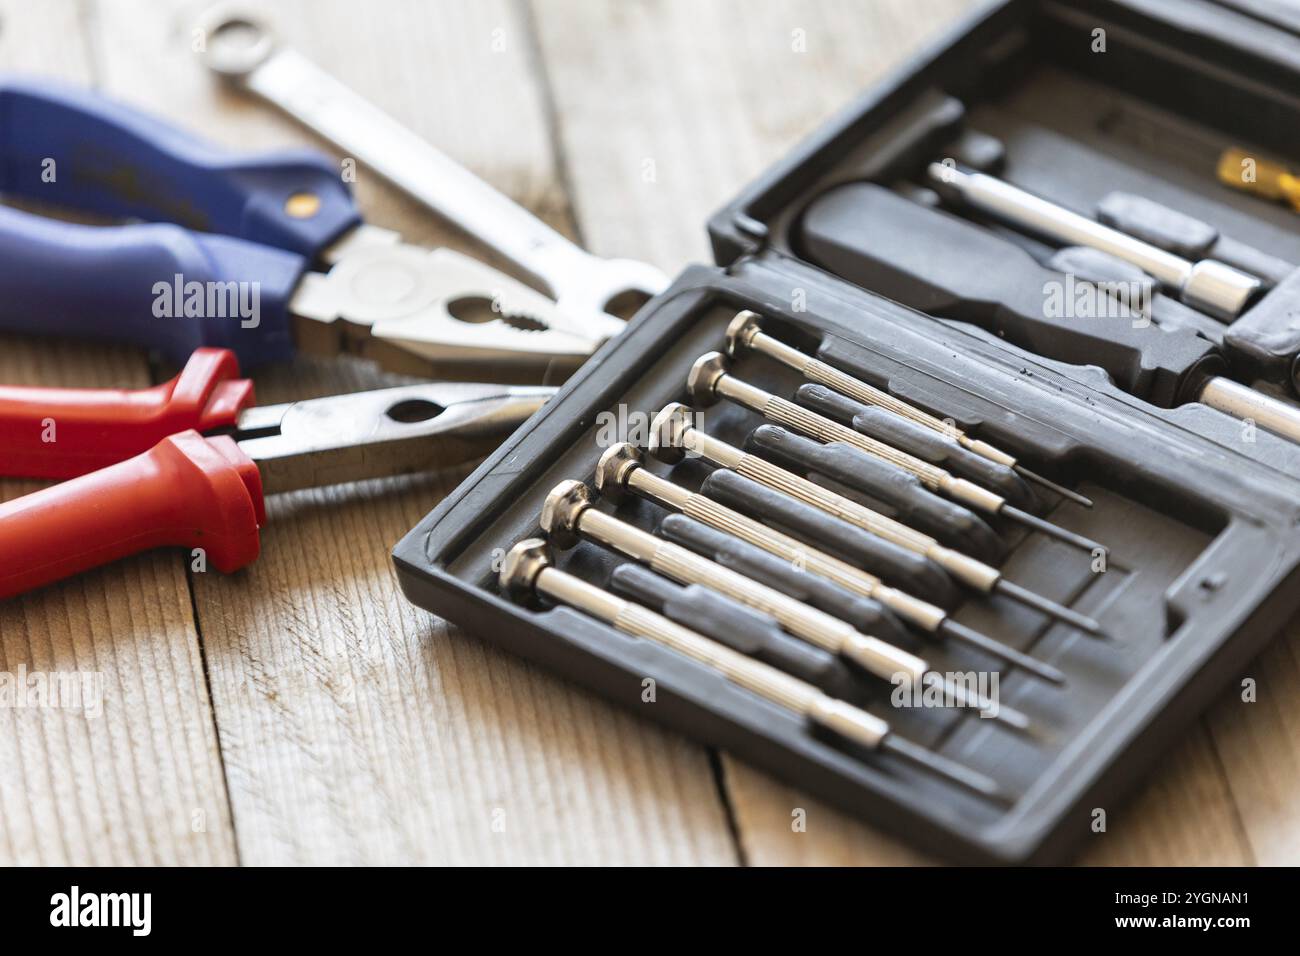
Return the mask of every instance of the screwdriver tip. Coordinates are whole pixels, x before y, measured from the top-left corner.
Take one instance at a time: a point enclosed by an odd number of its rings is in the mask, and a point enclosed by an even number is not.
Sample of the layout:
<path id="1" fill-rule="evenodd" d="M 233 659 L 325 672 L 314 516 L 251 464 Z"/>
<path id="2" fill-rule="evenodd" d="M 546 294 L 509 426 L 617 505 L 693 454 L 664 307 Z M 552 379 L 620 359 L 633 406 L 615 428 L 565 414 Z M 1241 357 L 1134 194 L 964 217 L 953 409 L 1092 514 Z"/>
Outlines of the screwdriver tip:
<path id="1" fill-rule="evenodd" d="M 1094 504 L 1093 500 L 1081 494 L 1018 464 L 1013 466 L 1015 471 L 1026 480 L 1037 484 L 1086 508 L 1092 508 Z"/>
<path id="2" fill-rule="evenodd" d="M 1085 551 L 1109 555 L 1109 549 L 1100 543 L 1059 526 L 1014 507 L 1004 506 L 999 513 L 1012 520 Z"/>
<path id="3" fill-rule="evenodd" d="M 1069 625 L 1091 636 L 1102 638 L 1108 637 L 1096 620 L 1055 602 L 1010 581 L 1005 578 L 999 578 L 995 587 L 996 591 L 1024 605 L 1039 611 L 1056 620 Z"/>
<path id="4" fill-rule="evenodd" d="M 990 777 L 931 751 L 891 732 L 881 742 L 881 748 L 984 798 L 1008 805 L 1013 802 Z"/>
<path id="5" fill-rule="evenodd" d="M 1032 666 L 1026 666 L 1023 662 L 1021 666 L 1026 672 L 1054 685 L 1064 687 L 1068 683 L 1065 673 L 1058 668 L 1029 656 L 1025 655 L 1028 660 L 1033 662 Z"/>
<path id="6" fill-rule="evenodd" d="M 945 618 L 940 628 L 941 633 L 987 653 L 1007 664 L 1021 669 L 1029 675 L 1058 686 L 1063 686 L 1067 683 L 1065 674 L 1054 666 L 996 640 L 990 636 L 950 618 Z"/>
<path id="7" fill-rule="evenodd" d="M 1030 731 L 1030 719 L 1023 712 L 1004 705 L 998 704 L 994 707 L 993 718 L 1019 731 Z"/>
<path id="8" fill-rule="evenodd" d="M 936 672 L 931 671 L 925 674 L 925 683 L 942 688 L 946 696 L 960 707 L 977 711 L 980 717 L 995 720 L 1019 731 L 1028 731 L 1030 727 L 1030 720 L 1023 712 L 990 699 L 978 691 L 971 691 Z"/>

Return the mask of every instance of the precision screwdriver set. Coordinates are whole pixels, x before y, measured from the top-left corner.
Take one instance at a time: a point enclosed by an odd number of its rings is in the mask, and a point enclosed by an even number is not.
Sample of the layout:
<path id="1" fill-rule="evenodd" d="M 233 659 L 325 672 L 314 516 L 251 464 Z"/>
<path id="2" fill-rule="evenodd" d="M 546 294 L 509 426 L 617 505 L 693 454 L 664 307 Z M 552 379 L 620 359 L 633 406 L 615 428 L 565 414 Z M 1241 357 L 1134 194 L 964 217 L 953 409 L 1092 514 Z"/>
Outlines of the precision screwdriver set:
<path id="1" fill-rule="evenodd" d="M 1049 862 L 1066 859 L 1178 735 L 1300 607 L 1300 436 L 1294 363 L 1300 347 L 1300 221 L 1288 198 L 1285 159 L 1300 157 L 1300 25 L 1226 2 L 1085 0 L 992 4 L 824 128 L 710 221 L 717 267 L 690 267 L 394 549 L 401 585 L 411 601 L 632 708 L 775 773 L 941 857 L 974 862 Z M 1258 180 L 1231 181 L 1243 157 L 1262 169 Z"/>

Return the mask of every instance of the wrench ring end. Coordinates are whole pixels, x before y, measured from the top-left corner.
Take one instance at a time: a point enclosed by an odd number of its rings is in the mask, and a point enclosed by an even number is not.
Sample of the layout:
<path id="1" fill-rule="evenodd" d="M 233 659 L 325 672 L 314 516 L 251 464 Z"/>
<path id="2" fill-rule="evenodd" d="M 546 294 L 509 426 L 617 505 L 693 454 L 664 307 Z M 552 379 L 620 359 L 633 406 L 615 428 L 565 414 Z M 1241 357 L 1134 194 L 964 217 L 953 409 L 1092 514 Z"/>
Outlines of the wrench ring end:
<path id="1" fill-rule="evenodd" d="M 207 39 L 203 57 L 209 69 L 230 81 L 239 82 L 245 78 L 274 52 L 277 42 L 274 31 L 266 21 L 245 4 L 235 3 L 217 3 L 201 16 L 199 24 Z"/>

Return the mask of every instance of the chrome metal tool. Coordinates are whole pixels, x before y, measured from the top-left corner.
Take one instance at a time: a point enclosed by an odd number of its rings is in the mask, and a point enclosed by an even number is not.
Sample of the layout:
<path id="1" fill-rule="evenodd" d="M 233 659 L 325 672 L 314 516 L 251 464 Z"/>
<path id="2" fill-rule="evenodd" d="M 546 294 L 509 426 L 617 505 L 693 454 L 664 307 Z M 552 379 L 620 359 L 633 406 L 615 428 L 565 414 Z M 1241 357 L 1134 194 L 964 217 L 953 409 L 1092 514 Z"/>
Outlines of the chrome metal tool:
<path id="1" fill-rule="evenodd" d="M 1137 266 L 1179 296 L 1188 305 L 1229 321 L 1240 314 L 1261 286 L 1259 279 L 1210 258 L 1193 262 L 1114 229 L 985 174 L 963 170 L 937 161 L 927 168 L 930 181 L 940 189 L 957 195 L 963 202 L 983 212 L 990 213 L 1014 225 L 1066 244 L 1093 247 Z"/>
<path id="2" fill-rule="evenodd" d="M 239 87 L 265 99 L 373 169 L 396 186 L 519 267 L 554 299 L 560 314 L 555 325 L 576 335 L 601 341 L 620 332 L 624 323 L 607 312 L 613 302 L 632 294 L 650 297 L 667 287 L 667 276 L 648 264 L 626 259 L 604 259 L 586 252 L 499 191 L 494 189 L 305 57 L 282 44 L 264 20 L 236 7 L 221 3 L 204 16 L 207 39 L 206 61 L 211 69 Z"/>
<path id="3" fill-rule="evenodd" d="M 601 457 L 596 468 L 595 483 L 602 495 L 615 502 L 630 492 L 685 515 L 787 561 L 810 574 L 820 576 L 853 593 L 876 600 L 906 622 L 929 634 L 955 639 L 1044 680 L 1058 684 L 1064 683 L 1064 675 L 1056 668 L 1008 646 L 979 631 L 952 619 L 943 608 L 886 585 L 877 577 L 808 544 L 780 532 L 656 474 L 645 467 L 642 452 L 629 443 L 621 443 L 608 449 Z"/>
<path id="4" fill-rule="evenodd" d="M 1030 723 L 1023 713 L 964 689 L 931 668 L 926 660 L 870 635 L 863 634 L 848 623 L 621 520 L 591 507 L 592 497 L 589 488 L 581 481 L 567 480 L 555 486 L 547 496 L 540 519 L 541 528 L 558 547 L 570 547 L 584 537 L 642 563 L 680 583 L 704 585 L 772 616 L 789 632 L 817 646 L 845 657 L 868 673 L 896 685 L 903 682 L 919 687 L 938 686 L 957 706 L 974 708 L 1015 729 L 1026 730 Z"/>
<path id="5" fill-rule="evenodd" d="M 0 204 L 0 330 L 126 342 L 157 350 L 179 365 L 201 346 L 230 348 L 245 367 L 289 359 L 297 348 L 331 357 L 343 351 L 376 360 L 395 371 L 429 377 L 527 383 L 561 381 L 589 357 L 601 338 L 560 331 L 555 303 L 518 281 L 455 251 L 414 246 L 395 232 L 366 223 L 331 158 L 307 149 L 255 154 L 231 153 L 151 116 L 94 92 L 43 78 L 0 77 L 0 158 L 5 196 L 115 221 L 101 226 L 67 222 Z M 42 157 L 73 156 L 48 183 L 41 177 Z"/>
<path id="6" fill-rule="evenodd" d="M 0 432 L 40 434 L 40 421 L 54 411 L 70 433 L 46 446 L 58 461 L 44 466 L 36 449 L 19 444 L 13 469 L 22 474 L 76 475 L 69 480 L 0 504 L 0 598 L 8 597 L 145 550 L 167 546 L 199 549 L 209 565 L 227 574 L 252 562 L 260 553 L 260 531 L 266 520 L 265 494 L 393 476 L 467 463 L 488 453 L 553 395 L 554 389 L 461 383 L 428 383 L 254 407 L 249 382 L 222 378 L 198 421 L 186 421 L 186 401 L 155 424 L 165 435 L 147 450 L 131 455 L 131 450 L 149 432 L 150 402 L 158 393 L 28 388 L 0 398 Z M 207 357 L 231 366 L 233 354 Z M 84 468 L 111 461 L 96 471 Z"/>
<path id="7" fill-rule="evenodd" d="M 700 431 L 694 426 L 692 409 L 680 403 L 672 403 L 660 411 L 651 425 L 651 452 L 662 460 L 672 463 L 692 454 L 812 506 L 871 533 L 929 558 L 959 581 L 984 594 L 999 593 L 1091 635 L 1100 636 L 1103 632 L 1096 621 L 1007 580 L 998 569 L 940 544 L 934 539 L 818 485 Z"/>
<path id="8" fill-rule="evenodd" d="M 936 417 L 911 404 L 846 373 L 823 361 L 805 354 L 762 331 L 762 318 L 758 313 L 742 309 L 733 319 L 726 331 L 728 353 L 737 358 L 746 350 L 753 350 L 803 374 L 809 380 L 826 386 L 862 403 L 883 408 L 953 440 L 963 447 L 986 459 L 1009 467 L 1022 477 L 1086 507 L 1093 506 L 1090 499 L 1026 468 L 1013 456 L 984 441 L 970 437 L 953 424 Z"/>
<path id="9" fill-rule="evenodd" d="M 659 614 L 554 567 L 548 544 L 534 537 L 517 543 L 507 554 L 499 577 L 502 588 L 513 595 L 535 595 L 579 610 L 627 634 L 657 643 L 715 670 L 734 683 L 764 699 L 796 713 L 845 740 L 874 751 L 892 754 L 988 799 L 1005 800 L 996 783 L 987 776 L 941 756 L 895 734 L 887 722 L 841 700 L 833 698 L 805 682 L 692 631 Z"/>
<path id="10" fill-rule="evenodd" d="M 1098 543 L 1010 505 L 1003 496 L 905 453 L 893 447 L 741 380 L 727 371 L 727 358 L 721 352 L 710 352 L 700 357 L 692 367 L 687 387 L 698 408 L 713 404 L 720 398 L 729 400 L 766 418 L 826 442 L 843 442 L 916 476 L 924 485 L 976 510 L 1001 516 L 1086 551 L 1105 553 L 1106 549 Z"/>

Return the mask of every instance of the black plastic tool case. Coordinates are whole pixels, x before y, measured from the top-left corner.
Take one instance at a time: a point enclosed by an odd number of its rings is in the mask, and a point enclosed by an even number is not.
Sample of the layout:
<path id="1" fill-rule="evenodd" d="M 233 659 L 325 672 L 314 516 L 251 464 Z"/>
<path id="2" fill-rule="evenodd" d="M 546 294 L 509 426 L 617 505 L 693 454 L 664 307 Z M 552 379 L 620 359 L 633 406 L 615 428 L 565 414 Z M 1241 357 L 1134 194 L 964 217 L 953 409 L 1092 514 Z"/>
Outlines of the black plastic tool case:
<path id="1" fill-rule="evenodd" d="M 565 385 L 562 391 L 396 546 L 394 559 L 407 597 L 432 612 L 628 706 L 786 778 L 941 857 L 970 862 L 1059 862 L 1090 832 L 1095 807 L 1114 813 L 1117 799 L 1155 765 L 1169 741 L 1230 682 L 1300 605 L 1300 448 L 1261 431 L 1245 442 L 1241 422 L 1197 405 L 1162 410 L 1113 388 L 1098 370 L 1043 361 L 968 325 L 938 320 L 891 302 L 800 261 L 790 231 L 802 205 L 828 183 L 884 176 L 942 154 L 960 126 L 998 136 L 1007 152 L 1000 176 L 1077 208 L 1088 208 L 1112 188 L 1148 194 L 1291 262 L 1300 262 L 1295 213 L 1223 187 L 1168 146 L 1174 132 L 1259 144 L 1283 156 L 1300 156 L 1300 33 L 1287 33 L 1286 11 L 1266 4 L 1095 0 L 1069 3 L 1015 2 L 980 9 L 945 39 L 826 126 L 710 222 L 719 268 L 691 267 Z M 1002 676 L 1002 699 L 1033 717 L 1038 733 L 1027 739 L 966 712 L 891 709 L 884 686 L 867 705 L 906 735 L 991 775 L 1018 797 L 1010 807 L 988 804 L 887 757 L 855 757 L 809 731 L 804 723 L 681 657 L 568 610 L 515 604 L 497 591 L 494 570 L 512 543 L 537 533 L 545 493 L 564 478 L 592 480 L 603 413 L 620 416 L 631 440 L 668 401 L 687 401 L 686 373 L 699 354 L 723 347 L 723 329 L 739 307 L 756 309 L 774 333 L 808 349 L 828 330 L 857 342 L 875 383 L 1017 454 L 1031 467 L 1071 481 L 1097 502 L 1091 511 L 1065 501 L 1049 518 L 1112 546 L 1108 570 L 1095 574 L 1086 555 L 1039 535 L 1019 536 L 1002 567 L 1008 577 L 1098 618 L 1115 640 L 1096 641 L 1002 600 L 968 599 L 956 617 L 1060 666 L 1070 683 L 1060 690 L 1011 671 Z M 585 542 L 556 556 L 559 564 L 603 585 L 621 558 Z M 750 354 L 734 367 L 739 376 L 789 398 L 800 380 L 775 362 Z M 705 411 L 701 427 L 738 446 L 759 419 L 725 403 Z M 923 639 L 917 644 L 941 671 L 991 668 L 993 663 L 960 645 Z M 647 502 L 628 500 L 619 517 L 651 528 L 664 513 Z M 671 471 L 674 480 L 696 485 L 708 468 L 690 459 Z M 1104 133 L 1152 118 L 1159 134 L 1145 139 Z M 657 678 L 658 700 L 642 703 L 641 681 Z M 1106 30 L 1107 53 L 1088 52 L 1097 28 Z"/>

